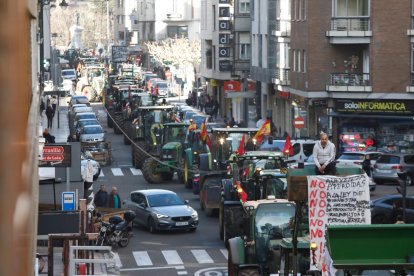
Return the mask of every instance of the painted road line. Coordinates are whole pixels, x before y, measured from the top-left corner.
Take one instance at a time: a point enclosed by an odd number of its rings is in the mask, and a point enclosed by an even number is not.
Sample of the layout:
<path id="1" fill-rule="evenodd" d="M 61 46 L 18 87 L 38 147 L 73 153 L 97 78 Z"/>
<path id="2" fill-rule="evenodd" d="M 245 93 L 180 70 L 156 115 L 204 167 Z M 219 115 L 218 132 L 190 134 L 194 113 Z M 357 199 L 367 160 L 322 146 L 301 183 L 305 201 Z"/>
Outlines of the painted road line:
<path id="1" fill-rule="evenodd" d="M 102 169 L 101 170 L 99 176 L 100 177 L 104 177 L 105 176 Z"/>
<path id="2" fill-rule="evenodd" d="M 191 250 L 191 251 L 193 255 L 200 264 L 214 263 L 213 259 L 209 256 L 206 250 Z"/>
<path id="3" fill-rule="evenodd" d="M 228 250 L 226 249 L 220 249 L 221 253 L 223 254 L 227 261 L 228 257 Z"/>
<path id="4" fill-rule="evenodd" d="M 135 176 L 142 175 L 142 174 L 141 170 L 134 168 L 130 168 L 131 173 Z"/>
<path id="5" fill-rule="evenodd" d="M 179 255 L 178 255 L 177 251 L 173 250 L 163 250 L 162 253 L 168 264 L 171 265 L 183 264 L 183 262 Z"/>
<path id="6" fill-rule="evenodd" d="M 177 275 L 186 275 L 189 273 L 186 271 L 177 271 Z"/>
<path id="7" fill-rule="evenodd" d="M 115 253 L 114 251 L 113 256 L 114 261 L 115 259 L 116 266 L 120 268 L 122 267 L 122 263 L 118 254 L 119 253 Z"/>
<path id="8" fill-rule="evenodd" d="M 138 266 L 152 266 L 153 264 L 149 256 L 147 251 L 133 251 L 133 255 L 136 262 Z"/>
<path id="9" fill-rule="evenodd" d="M 123 176 L 123 173 L 121 169 L 119 168 L 111 168 L 111 170 L 114 176 Z"/>

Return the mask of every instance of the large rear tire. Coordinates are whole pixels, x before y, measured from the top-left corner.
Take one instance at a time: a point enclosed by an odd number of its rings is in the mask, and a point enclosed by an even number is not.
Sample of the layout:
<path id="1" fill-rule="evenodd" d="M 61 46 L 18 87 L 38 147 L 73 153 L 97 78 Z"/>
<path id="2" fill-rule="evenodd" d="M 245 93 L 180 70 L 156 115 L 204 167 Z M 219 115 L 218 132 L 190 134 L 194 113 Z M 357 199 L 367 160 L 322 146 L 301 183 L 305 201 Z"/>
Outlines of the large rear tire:
<path id="1" fill-rule="evenodd" d="M 143 176 L 146 181 L 151 184 L 157 184 L 161 183 L 163 179 L 161 173 L 156 173 L 155 170 L 158 164 L 158 162 L 154 159 L 150 157 L 145 160 L 142 166 L 142 170 Z"/>
<path id="2" fill-rule="evenodd" d="M 111 113 L 110 115 L 109 111 L 107 111 L 107 126 L 110 128 L 114 127 L 113 126 L 113 122 L 111 116 L 110 118 Z"/>
<path id="3" fill-rule="evenodd" d="M 131 143 L 131 141 L 129 137 L 130 135 L 131 123 L 130 121 L 126 121 L 125 123 L 124 121 L 124 129 L 125 133 L 123 134 L 124 142 L 125 145 L 130 145 Z"/>
<path id="4" fill-rule="evenodd" d="M 113 126 L 114 128 L 114 132 L 115 134 L 119 134 L 123 133 L 121 131 L 122 126 L 121 124 L 123 120 L 122 119 L 122 114 L 115 114 L 114 117 L 115 121 Z"/>
<path id="5" fill-rule="evenodd" d="M 133 159 L 134 159 L 133 163 L 135 168 L 137 169 L 141 169 L 144 162 L 147 158 L 148 157 L 147 153 L 149 150 L 149 145 L 144 141 L 137 141 L 136 140 L 135 145 L 133 144 L 130 146 L 134 148 L 132 149 L 133 153 Z"/>
<path id="6" fill-rule="evenodd" d="M 216 176 L 212 177 L 209 177 L 204 180 L 202 187 L 203 193 L 202 191 L 203 197 L 202 201 L 205 214 L 210 217 L 213 216 L 214 210 L 213 208 L 208 208 L 206 205 L 206 199 L 208 195 L 207 192 L 207 187 L 211 185 L 212 186 L 220 186 L 221 182 L 221 178 L 220 178 Z M 220 198 L 217 200 L 221 200 L 221 196 Z"/>
<path id="7" fill-rule="evenodd" d="M 123 232 L 122 235 L 121 239 L 118 243 L 119 247 L 126 247 L 129 243 L 129 233 L 127 232 Z"/>
<path id="8" fill-rule="evenodd" d="M 184 177 L 183 182 L 185 187 L 189 189 L 192 188 L 193 181 L 194 175 L 198 173 L 198 166 L 195 164 L 189 164 L 187 159 L 185 159 L 184 164 Z"/>

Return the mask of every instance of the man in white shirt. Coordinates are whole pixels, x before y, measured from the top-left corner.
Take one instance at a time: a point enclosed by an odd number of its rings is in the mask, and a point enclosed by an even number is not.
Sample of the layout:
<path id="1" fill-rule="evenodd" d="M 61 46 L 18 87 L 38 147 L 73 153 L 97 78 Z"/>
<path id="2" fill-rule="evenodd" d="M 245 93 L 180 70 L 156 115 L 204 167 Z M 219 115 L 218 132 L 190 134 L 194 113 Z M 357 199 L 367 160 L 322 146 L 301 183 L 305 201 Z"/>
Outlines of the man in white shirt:
<path id="1" fill-rule="evenodd" d="M 317 175 L 336 175 L 335 152 L 336 152 L 334 144 L 328 140 L 328 135 L 325 133 L 320 133 L 320 141 L 314 144 L 313 153 L 315 165 L 315 171 Z"/>

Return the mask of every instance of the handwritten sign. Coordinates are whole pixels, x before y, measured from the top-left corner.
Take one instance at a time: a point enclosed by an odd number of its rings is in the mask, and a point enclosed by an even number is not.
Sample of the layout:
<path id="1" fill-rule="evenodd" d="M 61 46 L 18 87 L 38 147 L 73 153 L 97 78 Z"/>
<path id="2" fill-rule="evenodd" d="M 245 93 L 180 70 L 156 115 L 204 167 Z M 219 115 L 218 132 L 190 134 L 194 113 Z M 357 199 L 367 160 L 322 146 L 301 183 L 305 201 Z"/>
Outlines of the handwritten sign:
<path id="1" fill-rule="evenodd" d="M 352 224 L 371 224 L 369 181 L 368 175 L 356 175 L 340 177 L 332 176 L 308 176 L 309 227 L 310 233 L 310 242 L 317 244 L 317 250 L 311 253 L 312 259 L 316 261 L 314 266 L 311 262 L 311 270 L 314 269 L 322 270 L 323 274 L 327 272 L 326 255 L 327 251 L 325 247 L 325 231 L 327 225 Z"/>
<path id="2" fill-rule="evenodd" d="M 126 46 L 112 46 L 112 61 L 115 62 L 126 62 L 128 58 L 128 51 Z"/>

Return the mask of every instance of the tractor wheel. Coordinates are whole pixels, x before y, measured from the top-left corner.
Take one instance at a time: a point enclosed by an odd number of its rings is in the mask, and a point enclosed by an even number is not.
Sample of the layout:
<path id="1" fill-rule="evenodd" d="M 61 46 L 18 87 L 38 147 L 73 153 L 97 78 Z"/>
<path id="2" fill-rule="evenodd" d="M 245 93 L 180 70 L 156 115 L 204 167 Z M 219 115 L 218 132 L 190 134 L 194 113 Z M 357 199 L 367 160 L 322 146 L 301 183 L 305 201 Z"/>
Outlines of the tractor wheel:
<path id="1" fill-rule="evenodd" d="M 111 117 L 110 116 L 109 112 L 107 112 L 107 126 L 110 128 L 114 127 L 113 126 L 113 122 Z"/>
<path id="2" fill-rule="evenodd" d="M 142 166 L 142 170 L 143 176 L 146 181 L 151 184 L 158 184 L 162 182 L 162 176 L 160 173 L 156 173 L 154 172 L 158 164 L 158 163 L 155 159 L 151 158 L 147 158 L 144 162 Z"/>
<path id="3" fill-rule="evenodd" d="M 133 144 L 130 146 L 134 148 L 133 152 L 134 156 L 133 157 L 134 161 L 133 162 L 136 169 L 141 169 L 144 162 L 147 158 L 148 157 L 147 152 L 149 151 L 149 147 L 147 143 L 144 141 L 136 141 L 134 146 L 134 144 Z"/>
<path id="4" fill-rule="evenodd" d="M 114 128 L 114 133 L 117 134 L 121 134 L 122 132 L 121 133 L 121 128 L 122 114 L 116 114 L 115 113 L 114 118 L 115 121 L 113 126 Z"/>
<path id="5" fill-rule="evenodd" d="M 210 217 L 213 216 L 214 210 L 214 209 L 206 207 L 206 201 L 207 191 L 206 187 L 210 185 L 208 184 L 213 184 L 214 186 L 218 185 L 221 181 L 221 178 L 217 177 L 209 177 L 205 179 L 202 188 L 203 191 L 202 195 L 203 199 L 202 198 L 203 207 L 205 214 Z"/>
<path id="6" fill-rule="evenodd" d="M 161 176 L 164 181 L 171 181 L 173 179 L 174 173 L 173 173 L 167 172 L 169 173 L 162 173 Z"/>
<path id="7" fill-rule="evenodd" d="M 124 144 L 127 145 L 131 144 L 131 141 L 129 137 L 130 133 L 131 126 L 130 122 L 125 122 L 124 125 L 124 129 L 125 133 L 123 134 L 124 140 Z"/>
<path id="8" fill-rule="evenodd" d="M 183 182 L 185 187 L 188 188 L 192 188 L 193 179 L 194 175 L 198 173 L 198 166 L 194 164 L 188 164 L 187 158 L 186 160 L 185 158 L 184 165 L 184 177 Z"/>

